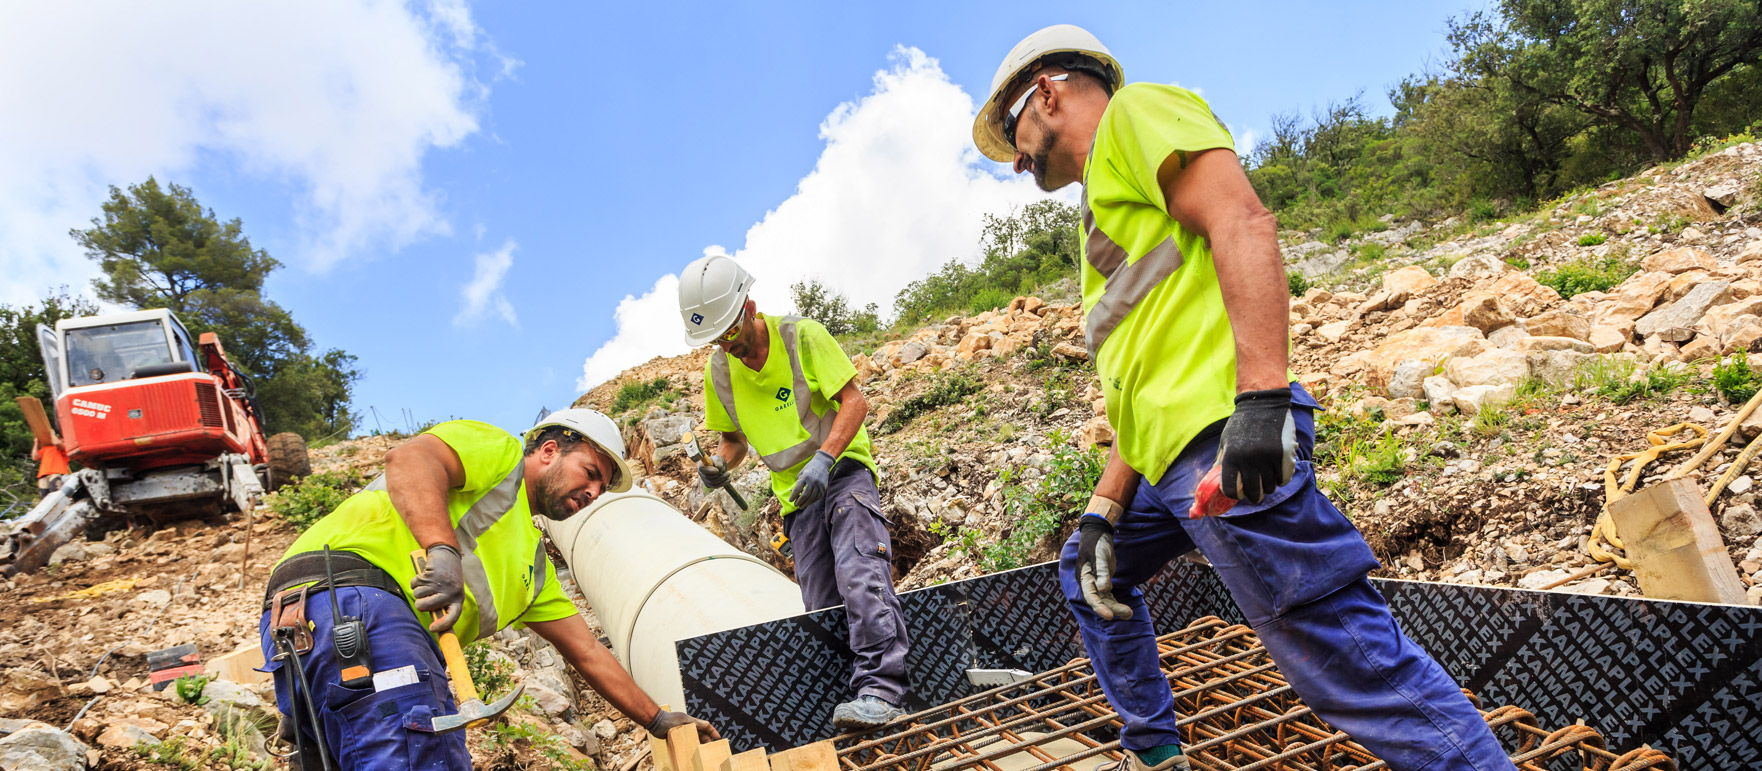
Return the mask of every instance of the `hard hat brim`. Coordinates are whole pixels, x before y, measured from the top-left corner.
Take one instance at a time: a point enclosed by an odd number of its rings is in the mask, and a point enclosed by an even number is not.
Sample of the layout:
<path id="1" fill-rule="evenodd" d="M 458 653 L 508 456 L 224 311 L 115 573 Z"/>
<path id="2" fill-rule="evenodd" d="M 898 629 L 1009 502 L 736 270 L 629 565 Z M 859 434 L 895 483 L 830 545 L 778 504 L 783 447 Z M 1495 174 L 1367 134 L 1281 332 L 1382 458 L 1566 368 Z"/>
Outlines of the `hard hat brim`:
<path id="1" fill-rule="evenodd" d="M 1124 85 L 1123 70 L 1110 53 L 1078 48 L 1058 48 L 1044 51 L 1010 71 L 1007 77 L 1000 79 L 976 115 L 973 128 L 973 142 L 982 154 L 991 159 L 1003 163 L 1013 163 L 1018 150 L 1004 138 L 1002 124 L 1005 113 L 1005 93 L 1017 85 L 1022 74 L 1041 65 L 1049 58 L 1062 54 L 1077 54 L 1096 60 L 1116 81 L 1113 87 L 1115 91 Z"/>

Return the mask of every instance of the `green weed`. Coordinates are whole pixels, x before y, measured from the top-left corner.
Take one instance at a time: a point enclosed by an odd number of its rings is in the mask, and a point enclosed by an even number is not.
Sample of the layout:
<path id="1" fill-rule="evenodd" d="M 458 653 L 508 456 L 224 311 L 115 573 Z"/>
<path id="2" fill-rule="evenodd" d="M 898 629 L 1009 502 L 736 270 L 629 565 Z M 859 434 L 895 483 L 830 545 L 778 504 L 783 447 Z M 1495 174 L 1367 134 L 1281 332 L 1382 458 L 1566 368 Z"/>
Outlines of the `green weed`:
<path id="1" fill-rule="evenodd" d="M 468 670 L 473 683 L 486 703 L 492 702 L 510 689 L 513 684 L 514 666 L 503 658 L 491 656 L 492 650 L 485 641 L 475 641 L 463 648 Z"/>
<path id="2" fill-rule="evenodd" d="M 1005 512 L 1010 522 L 1009 533 L 999 542 L 982 546 L 981 562 L 987 571 L 994 572 L 1021 567 L 1036 547 L 1082 514 L 1083 505 L 1092 494 L 1106 461 L 1105 453 L 1098 447 L 1081 450 L 1070 444 L 1067 435 L 1054 431 L 1048 438 L 1056 448 L 1041 477 L 1031 480 L 1021 478 L 1015 468 L 1005 468 L 999 477 Z"/>
<path id="3" fill-rule="evenodd" d="M 490 741 L 499 749 L 510 754 L 514 754 L 521 743 L 532 747 L 550 763 L 549 768 L 555 771 L 596 771 L 593 763 L 574 759 L 566 749 L 563 741 L 554 734 L 543 731 L 526 722 L 505 722 L 494 725 L 490 730 Z"/>
<path id="4" fill-rule="evenodd" d="M 207 700 L 202 695 L 210 679 L 205 675 L 198 674 L 179 677 L 174 683 L 178 697 L 186 703 L 197 705 L 205 704 Z"/>
<path id="5" fill-rule="evenodd" d="M 1607 236 L 1602 233 L 1588 233 L 1579 237 L 1577 241 L 1579 246 L 1590 246 L 1601 245 L 1607 241 Z"/>
<path id="6" fill-rule="evenodd" d="M 1611 255 L 1602 258 L 1582 257 L 1553 270 L 1544 271 L 1535 277 L 1538 282 L 1556 290 L 1565 299 L 1587 292 L 1608 290 L 1624 281 L 1638 270 L 1638 266 L 1620 256 Z"/>
<path id="7" fill-rule="evenodd" d="M 298 480 L 267 496 L 265 502 L 270 510 L 299 531 L 303 531 L 338 507 L 361 487 L 364 480 L 354 472 L 342 471 L 317 472 Z"/>
<path id="8" fill-rule="evenodd" d="M 132 748 L 135 755 L 146 762 L 161 764 L 182 771 L 197 771 L 205 766 L 199 755 L 194 755 L 186 737 L 176 736 L 170 739 L 156 743 L 138 743 Z"/>
<path id="9" fill-rule="evenodd" d="M 1728 403 L 1739 404 L 1747 403 L 1757 392 L 1762 379 L 1758 374 L 1747 362 L 1747 353 L 1740 351 L 1729 357 L 1720 359 L 1713 369 L 1712 380 L 1714 387 Z"/>
<path id="10" fill-rule="evenodd" d="M 1638 399 L 1662 397 L 1690 382 L 1694 374 L 1687 368 L 1653 367 L 1641 371 L 1636 363 L 1631 360 L 1600 356 L 1580 366 L 1575 375 L 1575 387 L 1582 391 L 1587 391 L 1608 399 L 1616 405 L 1625 405 Z"/>
<path id="11" fill-rule="evenodd" d="M 620 413 L 641 407 L 660 398 L 671 390 L 668 380 L 663 377 L 658 377 L 650 381 L 626 383 L 620 389 L 616 395 L 611 409 L 613 413 Z"/>
<path id="12" fill-rule="evenodd" d="M 1405 452 L 1406 448 L 1402 437 L 1386 429 L 1376 441 L 1360 441 L 1348 447 L 1345 466 L 1347 475 L 1353 479 L 1381 486 L 1387 486 L 1401 480 L 1405 475 L 1406 465 Z"/>
<path id="13" fill-rule="evenodd" d="M 1291 296 L 1296 297 L 1301 297 L 1307 292 L 1311 285 L 1308 279 L 1301 273 L 1297 271 L 1287 270 L 1288 289 Z"/>
<path id="14" fill-rule="evenodd" d="M 907 399 L 894 408 L 876 429 L 876 433 L 884 435 L 894 433 L 916 418 L 941 407 L 956 404 L 983 389 L 983 385 L 968 375 L 961 373 L 940 373 L 930 388 L 923 393 Z"/>

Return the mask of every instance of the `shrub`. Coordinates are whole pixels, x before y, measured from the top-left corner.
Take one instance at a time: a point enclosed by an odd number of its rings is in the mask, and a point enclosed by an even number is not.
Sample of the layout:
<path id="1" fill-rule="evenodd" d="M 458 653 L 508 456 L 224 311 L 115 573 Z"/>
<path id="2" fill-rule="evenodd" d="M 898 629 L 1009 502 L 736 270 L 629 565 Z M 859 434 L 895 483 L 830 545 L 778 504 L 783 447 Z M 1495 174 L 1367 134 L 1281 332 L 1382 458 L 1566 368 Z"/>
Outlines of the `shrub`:
<path id="1" fill-rule="evenodd" d="M 1715 366 L 1712 375 L 1713 385 L 1726 401 L 1733 404 L 1747 403 L 1757 392 L 1762 380 L 1748 363 L 1746 353 L 1740 351 L 1730 357 L 1722 358 Z"/>
<path id="2" fill-rule="evenodd" d="M 1589 233 L 1579 237 L 1577 241 L 1579 246 L 1590 246 L 1601 245 L 1607 241 L 1607 236 L 1602 233 Z"/>
<path id="3" fill-rule="evenodd" d="M 921 394 L 907 399 L 894 408 L 875 430 L 879 434 L 890 434 L 898 431 L 911 421 L 921 415 L 941 407 L 958 403 L 967 397 L 982 390 L 983 386 L 976 380 L 964 374 L 956 373 L 944 373 L 939 375 L 928 390 Z"/>
<path id="4" fill-rule="evenodd" d="M 1581 258 L 1566 264 L 1555 270 L 1544 271 L 1535 277 L 1538 282 L 1556 290 L 1562 297 L 1569 298 L 1590 291 L 1606 291 L 1621 283 L 1638 270 L 1638 266 L 1620 257 L 1609 256 L 1601 258 Z"/>
<path id="5" fill-rule="evenodd" d="M 504 658 L 491 656 L 492 650 L 485 641 L 479 640 L 463 647 L 463 652 L 472 681 L 485 703 L 490 703 L 507 692 L 513 683 L 514 666 Z"/>
<path id="6" fill-rule="evenodd" d="M 1290 295 L 1294 297 L 1300 297 L 1306 293 L 1311 285 L 1308 279 L 1301 273 L 1297 271 L 1288 270 L 1287 275 L 1288 287 Z"/>
<path id="7" fill-rule="evenodd" d="M 1402 438 L 1386 429 L 1375 442 L 1361 441 L 1348 448 L 1347 472 L 1353 478 L 1380 486 L 1388 486 L 1402 479 L 1405 475 L 1406 464 L 1404 454 L 1405 449 Z"/>
<path id="8" fill-rule="evenodd" d="M 303 531 L 338 507 L 360 487 L 363 481 L 359 476 L 351 472 L 328 471 L 315 473 L 296 481 L 267 496 L 266 504 L 270 510 L 299 531 Z"/>
<path id="9" fill-rule="evenodd" d="M 621 387 L 614 400 L 611 412 L 620 413 L 642 406 L 660 397 L 670 389 L 669 381 L 663 377 L 658 377 L 650 381 L 627 383 Z"/>
<path id="10" fill-rule="evenodd" d="M 1022 479 L 1015 468 L 1005 468 L 999 477 L 1005 512 L 1010 521 L 1010 531 L 1000 542 L 983 546 L 981 560 L 985 569 L 992 572 L 1008 570 L 1023 566 L 1036 547 L 1081 515 L 1085 503 L 1093 493 L 1106 461 L 1105 453 L 1097 446 L 1082 451 L 1069 443 L 1069 438 L 1058 431 L 1048 437 L 1057 448 L 1041 476 L 1033 480 Z"/>

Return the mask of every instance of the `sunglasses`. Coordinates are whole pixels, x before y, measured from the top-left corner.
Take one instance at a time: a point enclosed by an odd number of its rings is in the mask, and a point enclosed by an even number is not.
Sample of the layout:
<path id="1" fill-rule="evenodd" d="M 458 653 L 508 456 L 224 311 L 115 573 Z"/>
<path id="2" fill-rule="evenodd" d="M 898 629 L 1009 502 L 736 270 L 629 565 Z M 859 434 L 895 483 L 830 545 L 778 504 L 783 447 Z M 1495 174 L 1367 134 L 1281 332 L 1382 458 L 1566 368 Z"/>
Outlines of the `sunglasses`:
<path id="1" fill-rule="evenodd" d="M 1004 137 L 1012 148 L 1016 146 L 1015 131 L 1021 115 L 1030 101 L 1031 97 L 1039 90 L 1036 84 L 1037 80 L 1031 82 L 1030 88 L 1017 99 L 1005 115 L 1002 127 Z M 1047 76 L 1049 81 L 1064 81 L 1068 79 L 1070 73 L 1062 73 L 1057 75 Z"/>
<path id="2" fill-rule="evenodd" d="M 729 330 L 720 336 L 719 340 L 725 342 L 731 342 L 739 338 L 746 314 L 743 310 Z"/>

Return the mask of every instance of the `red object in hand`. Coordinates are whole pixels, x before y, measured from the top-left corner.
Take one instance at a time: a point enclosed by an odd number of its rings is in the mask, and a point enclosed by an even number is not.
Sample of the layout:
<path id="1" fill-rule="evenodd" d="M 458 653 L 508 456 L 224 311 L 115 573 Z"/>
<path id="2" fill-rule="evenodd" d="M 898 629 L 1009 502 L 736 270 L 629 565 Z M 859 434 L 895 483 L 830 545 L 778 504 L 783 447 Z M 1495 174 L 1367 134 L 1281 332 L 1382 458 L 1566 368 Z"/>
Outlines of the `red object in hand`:
<path id="1" fill-rule="evenodd" d="M 1207 516 L 1217 516 L 1223 514 L 1236 504 L 1237 500 L 1224 495 L 1221 486 L 1221 465 L 1214 465 L 1201 479 L 1195 490 L 1194 503 L 1189 512 L 1189 518 L 1199 518 Z"/>

